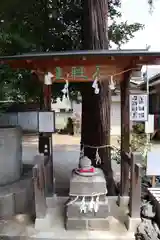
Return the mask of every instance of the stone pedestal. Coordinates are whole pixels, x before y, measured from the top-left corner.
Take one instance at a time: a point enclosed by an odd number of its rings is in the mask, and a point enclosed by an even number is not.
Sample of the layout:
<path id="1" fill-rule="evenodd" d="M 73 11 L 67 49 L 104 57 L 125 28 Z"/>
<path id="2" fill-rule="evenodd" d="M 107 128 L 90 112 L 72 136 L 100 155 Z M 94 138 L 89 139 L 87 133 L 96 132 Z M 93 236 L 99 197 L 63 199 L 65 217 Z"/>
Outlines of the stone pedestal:
<path id="1" fill-rule="evenodd" d="M 88 177 L 86 176 L 81 176 L 73 172 L 70 182 L 70 198 L 67 205 L 66 210 L 66 229 L 69 230 L 108 230 L 109 226 L 108 220 L 109 212 L 108 199 L 106 196 L 107 191 L 106 186 L 106 180 L 105 180 L 103 172 L 99 169 L 97 169 L 97 174 L 93 176 Z M 89 208 L 91 201 L 92 200 L 96 201 L 98 195 L 98 199 L 99 198 L 97 211 L 95 211 L 94 207 L 91 211 Z M 85 200 L 86 212 L 80 210 L 84 196 Z"/>

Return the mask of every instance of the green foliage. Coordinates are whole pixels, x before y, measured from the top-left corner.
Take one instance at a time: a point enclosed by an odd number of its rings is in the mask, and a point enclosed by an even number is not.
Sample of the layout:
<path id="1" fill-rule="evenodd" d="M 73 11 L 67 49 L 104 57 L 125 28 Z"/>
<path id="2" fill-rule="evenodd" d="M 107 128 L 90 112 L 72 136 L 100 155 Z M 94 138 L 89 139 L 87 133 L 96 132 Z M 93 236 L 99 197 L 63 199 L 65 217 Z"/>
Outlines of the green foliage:
<path id="1" fill-rule="evenodd" d="M 83 27 L 81 23 L 83 11 L 82 6 L 82 0 L 76 0 L 72 1 L 68 0 L 33 0 L 29 1 L 13 0 L 15 1 L 7 0 L 1 0 L 0 5 L 0 55 L 9 55 L 34 51 L 34 52 L 55 51 L 64 50 L 81 49 L 82 47 L 81 31 Z M 13 71 L 5 66 L 1 66 L 0 71 L 1 87 L 0 100 L 12 99 L 28 101 L 29 100 L 34 100 L 39 98 L 40 84 L 32 80 L 32 84 L 30 74 L 26 71 Z M 143 25 L 138 23 L 130 24 L 126 22 L 121 22 L 117 24 L 116 20 L 121 17 L 121 13 L 120 9 L 121 5 L 121 0 L 108 0 L 108 10 L 109 8 L 108 16 L 112 22 L 108 29 L 109 33 L 109 40 L 111 45 L 112 42 L 116 44 L 119 49 L 122 44 L 127 42 L 134 37 L 134 33 L 143 28 Z M 70 87 L 71 96 L 75 99 L 77 98 L 78 89 L 79 85 L 75 85 L 71 84 Z M 60 83 L 59 86 L 54 84 L 53 89 L 53 95 L 56 96 L 60 94 L 63 87 Z"/>
<path id="2" fill-rule="evenodd" d="M 25 70 L 20 70 L 18 69 L 13 71 L 13 70 L 8 67 L 10 66 L 5 65 L 1 65 L 0 68 L 0 90 L 1 88 L 0 95 L 0 101 L 4 101 L 4 103 L 0 102 L 0 111 L 4 110 L 6 108 L 15 101 L 18 102 L 40 101 L 40 97 L 41 85 L 38 79 L 33 75 L 31 75 L 29 71 Z M 9 103 L 6 102 L 9 101 Z"/>
<path id="3" fill-rule="evenodd" d="M 139 23 L 129 24 L 126 22 L 122 22 L 118 24 L 117 25 L 116 21 L 113 21 L 112 25 L 109 28 L 109 33 L 108 31 L 109 37 L 110 40 L 111 38 L 111 42 L 115 43 L 118 47 L 119 48 L 124 44 L 130 40 L 130 39 L 134 37 L 134 33 L 141 29 L 143 29 L 144 26 Z"/>
<path id="4" fill-rule="evenodd" d="M 138 134 L 142 134 L 143 133 L 144 135 L 145 128 L 145 124 L 143 123 L 139 123 L 135 125 L 133 125 L 133 132 Z"/>
<path id="5" fill-rule="evenodd" d="M 149 145 L 148 147 L 146 143 L 147 138 L 146 140 L 146 134 L 144 134 L 132 133 L 131 136 L 130 151 L 135 152 L 140 152 L 142 154 L 144 162 L 143 160 L 142 164 L 145 168 L 146 164 L 146 159 L 147 153 L 149 149 Z M 112 150 L 112 156 L 111 154 L 112 160 L 114 160 L 118 163 L 116 164 L 120 164 L 121 161 L 120 148 L 116 148 Z M 118 143 L 120 144 L 120 139 L 118 139 Z"/>

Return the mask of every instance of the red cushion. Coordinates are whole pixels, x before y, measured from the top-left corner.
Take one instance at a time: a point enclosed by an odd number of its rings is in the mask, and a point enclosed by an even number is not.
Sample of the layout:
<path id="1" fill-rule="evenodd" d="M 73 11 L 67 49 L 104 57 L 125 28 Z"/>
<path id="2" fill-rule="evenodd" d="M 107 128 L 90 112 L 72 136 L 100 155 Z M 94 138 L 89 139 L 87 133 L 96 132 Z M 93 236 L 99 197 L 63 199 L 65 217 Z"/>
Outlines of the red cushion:
<path id="1" fill-rule="evenodd" d="M 93 167 L 89 169 L 79 169 L 79 172 L 84 173 L 90 172 L 93 173 L 94 172 L 94 168 Z"/>

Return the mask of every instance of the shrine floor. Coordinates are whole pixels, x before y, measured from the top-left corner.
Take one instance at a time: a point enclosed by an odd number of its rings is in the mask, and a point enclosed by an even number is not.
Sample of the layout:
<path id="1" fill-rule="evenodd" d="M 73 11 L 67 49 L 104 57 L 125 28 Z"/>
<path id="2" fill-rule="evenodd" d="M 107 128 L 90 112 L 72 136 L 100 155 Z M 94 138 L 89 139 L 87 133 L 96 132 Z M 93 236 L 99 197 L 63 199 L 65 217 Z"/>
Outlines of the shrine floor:
<path id="1" fill-rule="evenodd" d="M 122 223 L 126 211 L 125 207 L 120 209 L 116 204 L 116 198 L 109 201 L 109 203 L 112 207 L 111 212 L 113 216 L 108 218 L 109 223 L 109 227 L 108 231 L 84 231 L 80 230 L 74 231 L 66 231 L 64 227 L 64 204 L 67 198 L 61 197 L 58 200 L 58 205 L 53 208 L 48 208 L 48 213 L 44 219 L 39 226 L 39 230 L 35 230 L 34 225 L 27 221 L 23 221 L 19 217 L 4 221 L 0 221 L 0 239 L 12 239 L 14 236 L 14 239 L 54 239 L 54 240 L 61 239 L 67 240 L 84 239 L 92 239 L 94 240 L 99 239 L 112 240 L 110 239 L 119 240 L 129 240 L 134 239 L 134 233 L 127 231 L 126 226 Z M 7 236 L 7 238 L 4 237 Z"/>
<path id="2" fill-rule="evenodd" d="M 21 215 L 13 218 L 4 220 L 0 219 L 0 239 L 57 239 L 64 239 L 68 240 L 77 239 L 103 239 L 108 240 L 112 239 L 117 240 L 125 239 L 127 240 L 134 239 L 134 235 L 133 232 L 127 232 L 126 226 L 119 221 L 120 213 L 116 204 L 116 201 L 113 201 L 111 208 L 115 210 L 113 216 L 115 217 L 109 217 L 109 231 L 84 231 L 80 230 L 74 231 L 66 231 L 64 227 L 64 215 L 62 215 L 64 203 L 66 200 L 66 198 L 61 197 L 59 202 L 60 204 L 55 208 L 48 208 L 48 213 L 46 217 L 42 222 L 42 224 L 38 230 L 35 229 L 33 223 L 29 221 L 25 221 L 25 216 Z M 53 164 L 55 171 L 56 182 L 58 190 L 63 193 L 65 189 L 68 189 L 70 176 L 72 169 L 77 167 L 78 162 L 79 158 L 79 144 L 80 138 L 78 137 L 67 136 L 57 135 L 53 135 L 53 145 L 54 150 L 53 157 Z M 23 163 L 28 164 L 34 165 L 33 157 L 38 153 L 38 138 L 35 136 L 24 136 L 23 143 Z M 119 166 L 114 161 L 112 165 L 114 172 L 115 176 L 119 181 L 120 170 Z M 115 140 L 111 143 L 116 144 Z"/>

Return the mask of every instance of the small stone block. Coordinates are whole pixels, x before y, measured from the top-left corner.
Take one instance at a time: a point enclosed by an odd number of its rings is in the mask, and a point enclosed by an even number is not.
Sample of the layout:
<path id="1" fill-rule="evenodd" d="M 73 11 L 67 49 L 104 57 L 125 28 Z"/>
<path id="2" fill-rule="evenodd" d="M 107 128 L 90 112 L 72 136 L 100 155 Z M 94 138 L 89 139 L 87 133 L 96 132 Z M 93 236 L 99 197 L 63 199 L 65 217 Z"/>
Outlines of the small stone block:
<path id="1" fill-rule="evenodd" d="M 9 194 L 8 194 L 4 196 L 0 196 L 0 217 L 10 217 L 14 215 L 15 214 L 15 210 L 14 197 L 12 193 L 11 193 Z"/>
<path id="2" fill-rule="evenodd" d="M 87 220 L 83 219 L 79 219 L 69 218 L 66 220 L 66 229 L 69 230 L 87 230 Z"/>
<path id="3" fill-rule="evenodd" d="M 104 231 L 108 231 L 109 229 L 109 223 L 108 219 L 100 219 L 96 218 L 98 219 L 89 219 L 88 222 L 88 230 L 95 230 L 99 231 L 103 230 Z"/>

